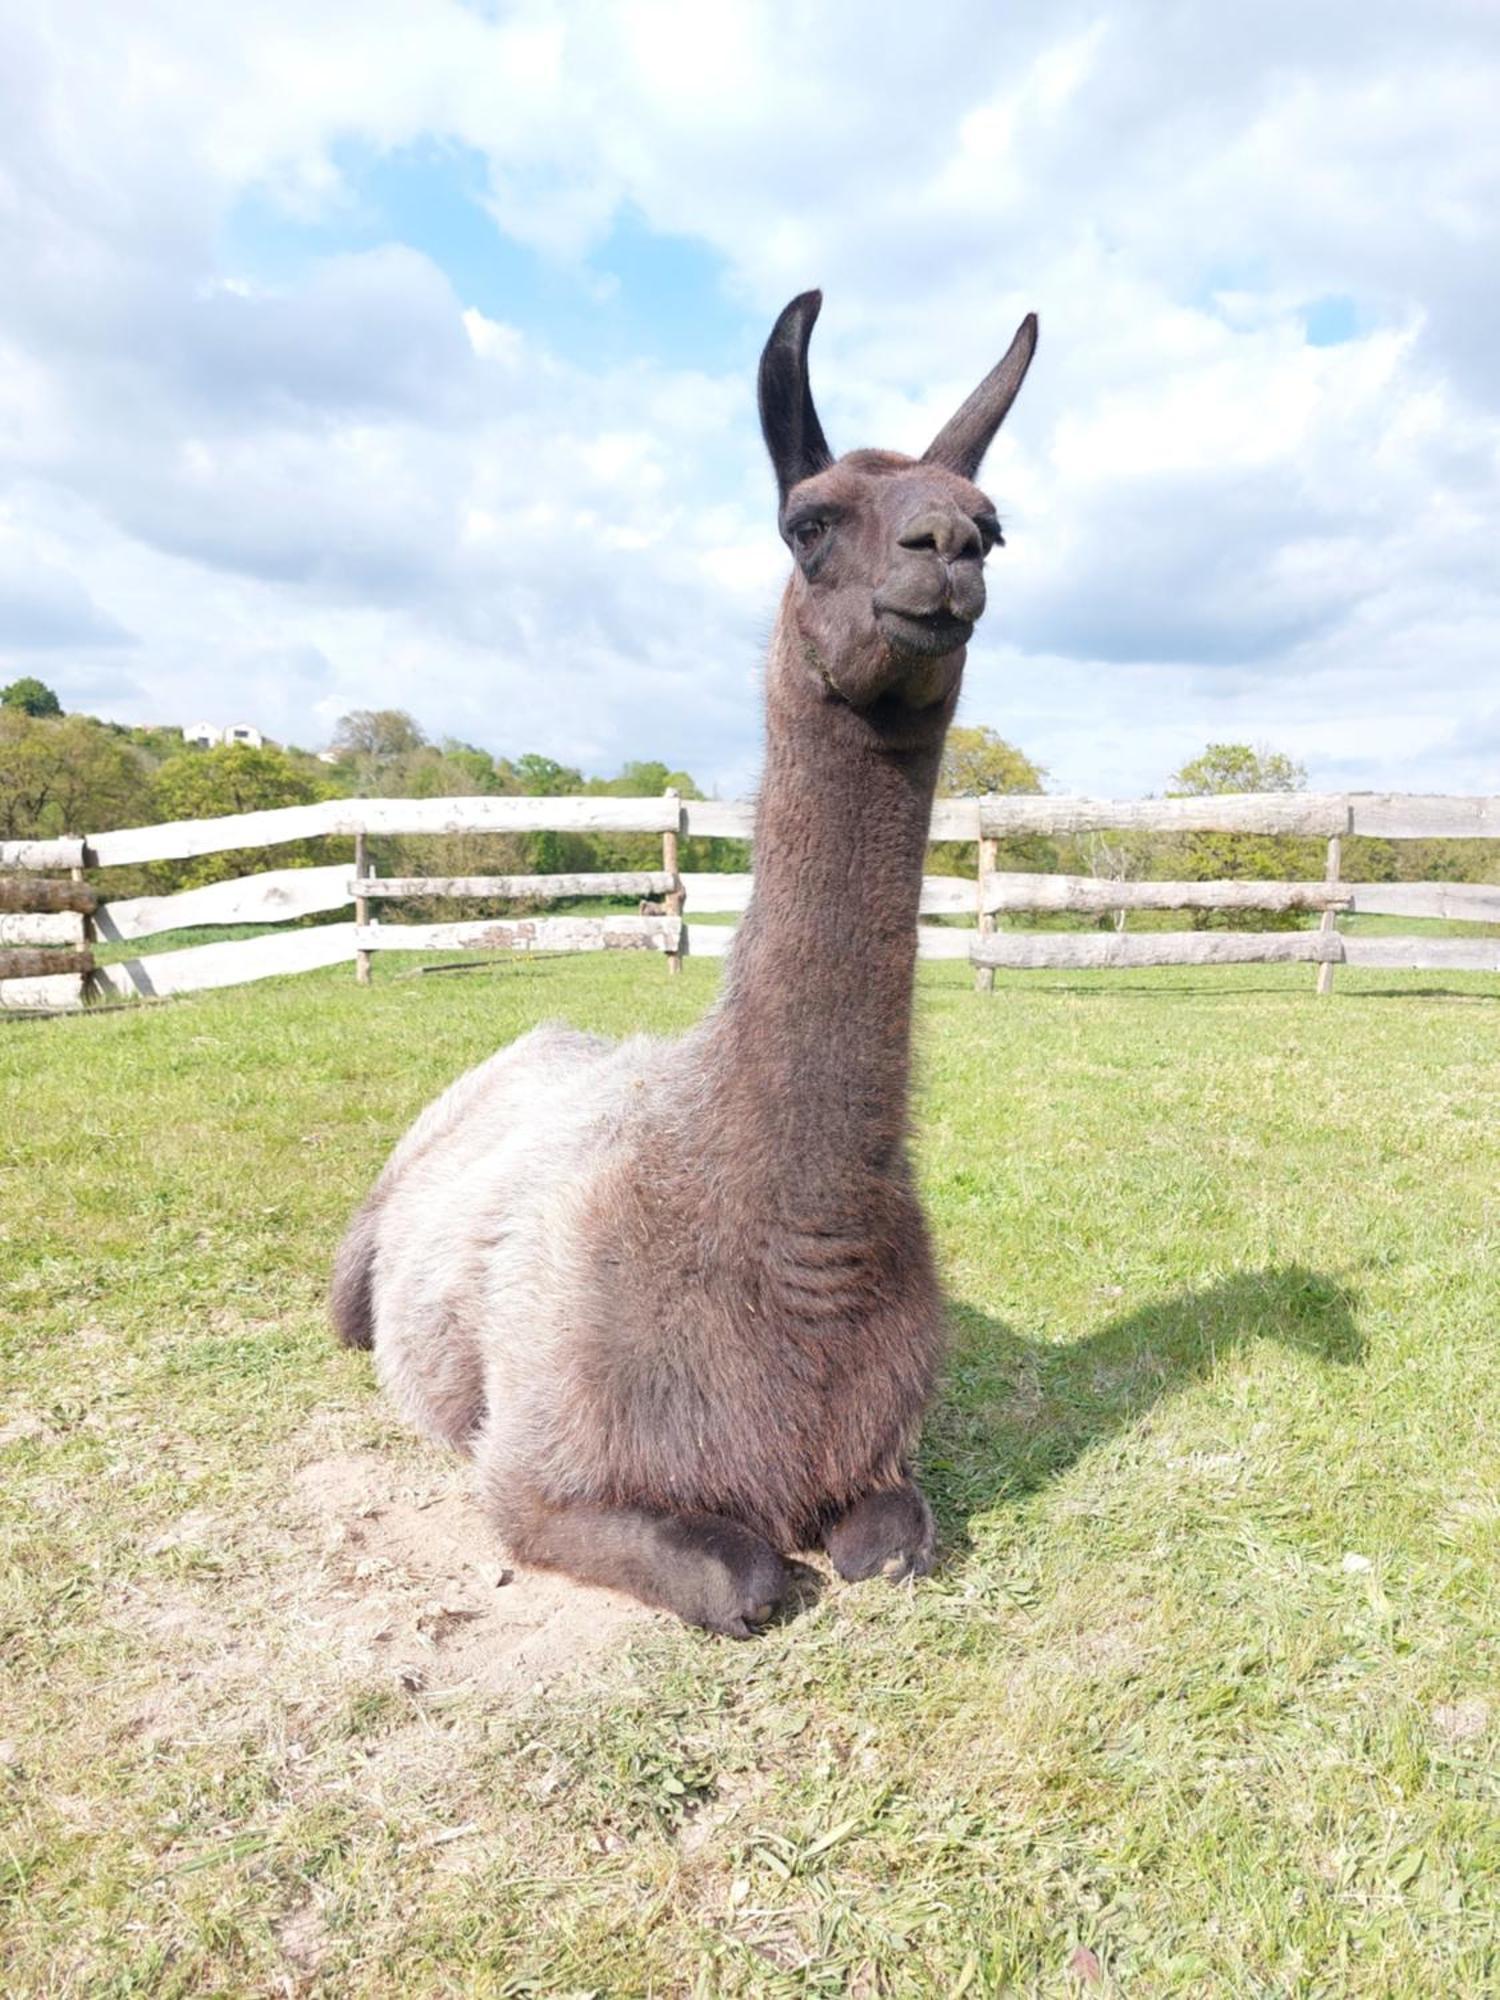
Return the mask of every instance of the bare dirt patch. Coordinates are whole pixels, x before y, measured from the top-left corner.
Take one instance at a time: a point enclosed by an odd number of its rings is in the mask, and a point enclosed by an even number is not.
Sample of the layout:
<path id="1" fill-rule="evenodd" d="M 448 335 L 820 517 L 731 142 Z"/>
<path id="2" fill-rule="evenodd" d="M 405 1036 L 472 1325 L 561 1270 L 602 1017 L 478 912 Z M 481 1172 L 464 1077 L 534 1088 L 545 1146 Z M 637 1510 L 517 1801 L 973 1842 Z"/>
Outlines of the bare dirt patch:
<path id="1" fill-rule="evenodd" d="M 542 1573 L 511 1567 L 471 1494 L 469 1468 L 460 1461 L 436 1461 L 414 1479 L 411 1466 L 371 1453 L 325 1457 L 301 1469 L 295 1488 L 320 1528 L 325 1567 L 297 1611 L 305 1629 L 329 1642 L 349 1666 L 386 1668 L 414 1693 L 471 1688 L 491 1693 L 526 1689 L 606 1650 L 652 1615 L 631 1600 Z"/>

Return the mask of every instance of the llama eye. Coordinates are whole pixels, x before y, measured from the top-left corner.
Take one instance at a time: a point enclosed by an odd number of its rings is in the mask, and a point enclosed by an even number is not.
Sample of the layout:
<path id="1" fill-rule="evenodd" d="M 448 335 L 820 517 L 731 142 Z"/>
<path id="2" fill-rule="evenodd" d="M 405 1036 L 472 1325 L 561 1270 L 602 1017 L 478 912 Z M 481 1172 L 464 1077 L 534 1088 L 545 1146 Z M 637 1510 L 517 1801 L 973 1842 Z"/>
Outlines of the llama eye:
<path id="1" fill-rule="evenodd" d="M 792 539 L 799 550 L 806 551 L 816 546 L 826 532 L 826 523 L 819 519 L 811 519 L 797 523 L 792 530 Z"/>

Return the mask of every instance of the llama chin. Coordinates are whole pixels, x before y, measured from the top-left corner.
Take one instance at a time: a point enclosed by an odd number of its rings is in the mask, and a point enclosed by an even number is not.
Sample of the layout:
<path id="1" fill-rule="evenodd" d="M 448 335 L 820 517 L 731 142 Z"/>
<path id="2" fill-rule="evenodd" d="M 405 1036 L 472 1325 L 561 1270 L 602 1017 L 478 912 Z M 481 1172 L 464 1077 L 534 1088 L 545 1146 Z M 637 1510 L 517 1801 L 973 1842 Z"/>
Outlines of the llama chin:
<path id="1" fill-rule="evenodd" d="M 973 481 L 1035 351 L 1035 317 L 920 459 L 869 449 L 832 458 L 808 387 L 807 349 L 822 297 L 808 292 L 784 309 L 761 357 L 758 401 L 793 566 L 770 647 L 754 891 L 713 1013 L 672 1047 L 642 1037 L 614 1045 L 557 1025 L 536 1029 L 457 1081 L 408 1130 L 348 1230 L 334 1269 L 332 1316 L 345 1343 L 372 1348 L 381 1384 L 404 1416 L 426 1434 L 473 1453 L 489 1515 L 517 1560 L 624 1590 L 712 1630 L 743 1638 L 761 1628 L 791 1591 L 790 1551 L 822 1545 L 846 1579 L 917 1577 L 932 1568 L 934 1525 L 908 1463 L 942 1352 L 943 1316 L 929 1240 L 905 1155 L 917 910 L 938 760 L 958 695 L 967 638 L 985 605 L 984 560 L 1003 538 L 992 502 Z"/>

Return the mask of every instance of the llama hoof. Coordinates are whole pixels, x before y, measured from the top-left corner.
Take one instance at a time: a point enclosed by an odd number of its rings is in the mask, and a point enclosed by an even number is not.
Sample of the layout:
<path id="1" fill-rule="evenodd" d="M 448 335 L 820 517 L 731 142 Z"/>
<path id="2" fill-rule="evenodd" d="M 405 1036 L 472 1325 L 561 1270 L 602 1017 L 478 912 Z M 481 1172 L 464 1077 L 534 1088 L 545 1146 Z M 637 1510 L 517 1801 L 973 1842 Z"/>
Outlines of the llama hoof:
<path id="1" fill-rule="evenodd" d="M 935 1557 L 935 1531 L 930 1509 L 918 1488 L 909 1484 L 868 1494 L 844 1515 L 827 1533 L 826 1546 L 837 1573 L 847 1581 L 864 1581 L 882 1575 L 895 1583 L 931 1573 Z"/>
<path id="2" fill-rule="evenodd" d="M 701 1592 L 696 1608 L 684 1616 L 704 1629 L 734 1639 L 749 1639 L 760 1635 L 775 1616 L 791 1585 L 782 1560 L 767 1550 L 768 1564 L 757 1566 L 755 1574 L 749 1578 L 727 1567 L 719 1577 L 713 1578 Z"/>
<path id="3" fill-rule="evenodd" d="M 679 1550 L 668 1587 L 669 1602 L 687 1622 L 729 1638 L 748 1639 L 763 1631 L 793 1587 L 789 1567 L 767 1543 L 748 1530 L 725 1521 L 696 1544 Z"/>

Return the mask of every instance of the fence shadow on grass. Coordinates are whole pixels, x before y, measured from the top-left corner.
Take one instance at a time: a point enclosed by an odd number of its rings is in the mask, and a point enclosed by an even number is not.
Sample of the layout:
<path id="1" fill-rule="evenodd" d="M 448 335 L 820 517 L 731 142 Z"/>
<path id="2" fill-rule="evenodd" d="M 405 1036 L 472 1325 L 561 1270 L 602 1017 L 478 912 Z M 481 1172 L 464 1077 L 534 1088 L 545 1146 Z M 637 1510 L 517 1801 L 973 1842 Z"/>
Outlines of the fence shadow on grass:
<path id="1" fill-rule="evenodd" d="M 963 1544 L 968 1517 L 993 1506 L 1019 1500 L 1069 1468 L 1088 1448 L 1130 1426 L 1161 1401 L 1207 1378 L 1224 1355 L 1252 1340 L 1272 1339 L 1334 1365 L 1359 1363 L 1366 1347 L 1356 1321 L 1357 1295 L 1327 1275 L 1296 1264 L 1243 1272 L 1208 1286 L 1186 1291 L 1109 1320 L 1095 1332 L 1063 1346 L 1032 1339 L 971 1305 L 951 1301 L 952 1349 L 945 1390 L 928 1426 L 922 1456 L 925 1477 L 947 1545 Z"/>

